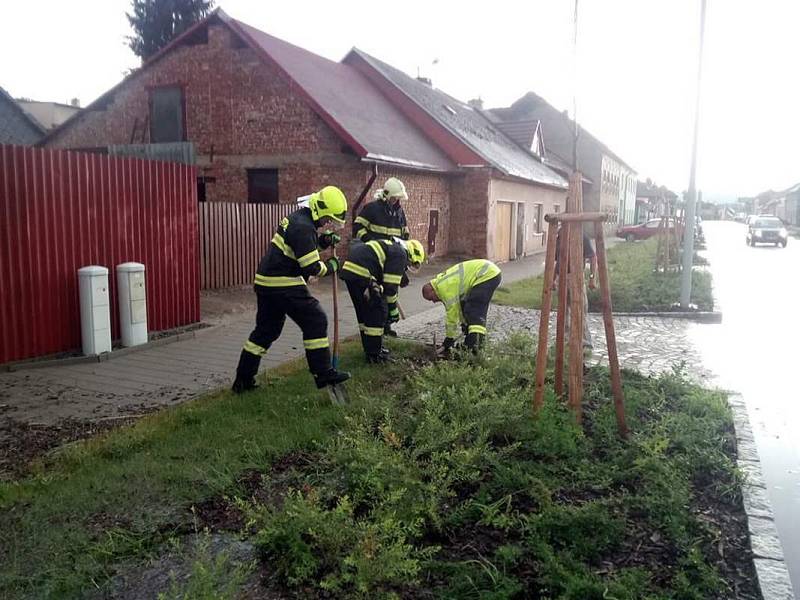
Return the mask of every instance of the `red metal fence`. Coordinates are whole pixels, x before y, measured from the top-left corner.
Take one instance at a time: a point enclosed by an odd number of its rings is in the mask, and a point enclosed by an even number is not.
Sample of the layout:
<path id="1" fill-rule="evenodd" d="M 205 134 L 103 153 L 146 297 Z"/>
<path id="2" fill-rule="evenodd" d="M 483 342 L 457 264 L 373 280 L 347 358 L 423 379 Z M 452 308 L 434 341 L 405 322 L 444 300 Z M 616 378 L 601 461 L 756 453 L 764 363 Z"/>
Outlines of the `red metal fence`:
<path id="1" fill-rule="evenodd" d="M 266 252 L 273 234 L 281 219 L 298 208 L 293 204 L 251 204 L 208 202 L 200 204 L 199 216 L 200 226 L 201 289 L 216 289 L 251 284 L 260 259 Z"/>
<path id="2" fill-rule="evenodd" d="M 77 269 L 90 264 L 109 267 L 112 337 L 119 338 L 115 265 L 132 260 L 145 264 L 149 330 L 157 331 L 199 321 L 198 229 L 195 168 L 180 164 L 43 149 L 0 145 L 0 363 L 79 348 L 81 344 Z"/>

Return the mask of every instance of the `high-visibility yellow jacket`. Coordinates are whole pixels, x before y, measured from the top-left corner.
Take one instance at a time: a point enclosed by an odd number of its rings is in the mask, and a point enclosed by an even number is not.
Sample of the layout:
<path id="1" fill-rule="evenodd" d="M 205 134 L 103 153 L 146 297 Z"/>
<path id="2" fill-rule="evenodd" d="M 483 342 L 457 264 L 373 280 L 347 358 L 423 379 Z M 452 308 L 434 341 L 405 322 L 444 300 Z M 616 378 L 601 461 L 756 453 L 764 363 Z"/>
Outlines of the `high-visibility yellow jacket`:
<path id="1" fill-rule="evenodd" d="M 483 259 L 473 259 L 454 265 L 436 276 L 431 282 L 432 286 L 440 300 L 444 303 L 446 312 L 446 337 L 455 337 L 463 320 L 461 303 L 473 287 L 498 275 L 501 271 L 493 262 Z"/>

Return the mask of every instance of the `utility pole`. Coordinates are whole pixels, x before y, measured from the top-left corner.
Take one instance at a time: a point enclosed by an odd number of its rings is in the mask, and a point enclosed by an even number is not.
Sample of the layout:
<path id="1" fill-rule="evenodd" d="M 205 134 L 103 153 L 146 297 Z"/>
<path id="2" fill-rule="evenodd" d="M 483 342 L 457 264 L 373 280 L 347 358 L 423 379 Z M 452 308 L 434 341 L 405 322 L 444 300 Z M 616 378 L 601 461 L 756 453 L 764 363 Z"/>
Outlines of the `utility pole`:
<path id="1" fill-rule="evenodd" d="M 689 186 L 685 210 L 684 239 L 680 303 L 682 309 L 688 309 L 691 295 L 694 246 L 696 191 L 696 171 L 699 117 L 700 107 L 703 56 L 705 16 L 706 12 L 706 0 L 701 0 L 700 33 L 695 111 L 695 118 Z"/>

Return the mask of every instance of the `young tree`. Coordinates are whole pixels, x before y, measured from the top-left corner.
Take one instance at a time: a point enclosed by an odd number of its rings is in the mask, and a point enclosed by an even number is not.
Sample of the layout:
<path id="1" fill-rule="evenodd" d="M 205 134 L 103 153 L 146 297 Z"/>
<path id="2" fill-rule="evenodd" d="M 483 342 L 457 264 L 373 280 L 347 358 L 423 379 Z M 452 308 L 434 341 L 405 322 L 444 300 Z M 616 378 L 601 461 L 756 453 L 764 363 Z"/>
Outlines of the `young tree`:
<path id="1" fill-rule="evenodd" d="M 192 25 L 205 17 L 213 8 L 214 0 L 131 0 L 132 13 L 125 13 L 135 34 L 128 37 L 128 45 L 135 54 L 145 60 L 162 48 Z"/>

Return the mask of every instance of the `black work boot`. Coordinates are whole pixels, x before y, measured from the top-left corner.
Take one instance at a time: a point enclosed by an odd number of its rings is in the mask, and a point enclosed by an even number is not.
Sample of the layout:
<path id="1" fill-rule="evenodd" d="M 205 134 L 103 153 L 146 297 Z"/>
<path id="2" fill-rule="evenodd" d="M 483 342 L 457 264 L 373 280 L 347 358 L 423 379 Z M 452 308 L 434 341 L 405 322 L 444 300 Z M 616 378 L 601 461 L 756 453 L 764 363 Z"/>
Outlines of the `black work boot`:
<path id="1" fill-rule="evenodd" d="M 390 361 L 390 360 L 387 354 L 379 353 L 377 354 L 369 354 L 365 355 L 366 361 L 369 364 L 382 364 Z"/>
<path id="2" fill-rule="evenodd" d="M 248 391 L 258 388 L 258 386 L 254 378 L 245 379 L 241 379 L 237 377 L 234 382 L 231 389 L 236 394 L 241 394 Z"/>
<path id="3" fill-rule="evenodd" d="M 351 376 L 349 372 L 339 371 L 332 368 L 324 373 L 314 375 L 315 383 L 318 389 L 321 389 L 329 385 L 334 385 L 342 383 L 348 380 Z"/>
<path id="4" fill-rule="evenodd" d="M 397 332 L 392 329 L 391 324 L 387 323 L 384 328 L 384 335 L 391 337 L 398 337 L 398 336 Z"/>

